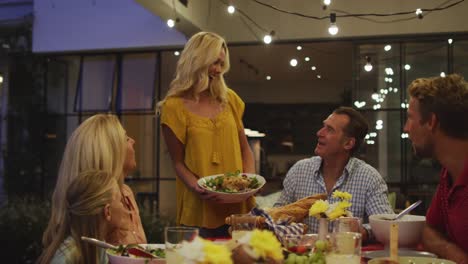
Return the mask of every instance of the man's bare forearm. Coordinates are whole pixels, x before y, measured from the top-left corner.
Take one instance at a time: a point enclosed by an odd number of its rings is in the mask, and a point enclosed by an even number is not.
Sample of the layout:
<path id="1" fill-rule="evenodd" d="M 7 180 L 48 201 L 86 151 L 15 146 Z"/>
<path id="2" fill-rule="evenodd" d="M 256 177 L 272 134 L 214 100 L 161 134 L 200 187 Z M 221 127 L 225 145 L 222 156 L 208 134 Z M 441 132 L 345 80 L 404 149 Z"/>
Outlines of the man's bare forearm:
<path id="1" fill-rule="evenodd" d="M 438 231 L 432 227 L 426 224 L 424 228 L 422 238 L 425 249 L 433 253 L 442 258 L 448 259 L 454 261 L 459 264 L 468 264 L 468 255 L 458 246 L 454 243 L 450 241 Z"/>

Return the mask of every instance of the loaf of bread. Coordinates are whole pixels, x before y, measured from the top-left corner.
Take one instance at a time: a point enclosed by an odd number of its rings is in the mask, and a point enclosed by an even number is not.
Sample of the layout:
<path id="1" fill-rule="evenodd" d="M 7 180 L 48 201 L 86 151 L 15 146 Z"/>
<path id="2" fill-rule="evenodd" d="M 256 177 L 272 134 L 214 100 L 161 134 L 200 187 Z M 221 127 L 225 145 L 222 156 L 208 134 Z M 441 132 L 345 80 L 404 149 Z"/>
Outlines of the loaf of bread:
<path id="1" fill-rule="evenodd" d="M 309 210 L 314 202 L 321 199 L 324 200 L 327 198 L 327 194 L 317 194 L 315 195 L 309 196 L 301 199 L 293 203 L 289 204 L 279 207 L 272 208 L 266 211 L 275 221 L 280 220 L 286 220 L 289 222 L 303 222 L 304 218 L 308 216 Z"/>

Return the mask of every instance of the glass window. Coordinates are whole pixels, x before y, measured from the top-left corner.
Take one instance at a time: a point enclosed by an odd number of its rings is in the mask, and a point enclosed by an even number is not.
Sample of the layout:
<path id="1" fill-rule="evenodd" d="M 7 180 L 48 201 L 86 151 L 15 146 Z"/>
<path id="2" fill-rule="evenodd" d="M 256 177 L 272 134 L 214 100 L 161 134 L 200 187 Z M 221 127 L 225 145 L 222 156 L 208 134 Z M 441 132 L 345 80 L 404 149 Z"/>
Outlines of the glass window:
<path id="1" fill-rule="evenodd" d="M 89 56 L 83 57 L 81 65 L 81 71 L 77 91 L 75 103 L 75 111 L 103 111 L 110 110 L 111 105 L 112 93 L 114 82 L 116 59 L 116 55 L 104 55 L 100 56 Z"/>
<path id="2" fill-rule="evenodd" d="M 156 69 L 157 55 L 156 53 L 143 53 L 139 54 L 130 54 L 124 55 L 122 60 L 121 83 L 121 96 L 122 94 L 120 105 L 121 110 L 152 110 L 155 96 L 155 82 L 158 78 L 157 75 L 158 73 Z"/>
<path id="3" fill-rule="evenodd" d="M 464 79 L 468 79 L 468 41 L 456 41 L 452 43 L 453 47 L 453 72 L 456 73 L 460 74 L 466 78 Z"/>
<path id="4" fill-rule="evenodd" d="M 401 93 L 399 68 L 400 62 L 400 45 L 397 43 L 390 43 L 386 44 L 374 44 L 360 45 L 358 55 L 356 59 L 357 70 L 359 77 L 353 90 L 353 106 L 357 108 L 378 110 L 381 109 L 394 109 L 400 107 L 400 93 Z"/>

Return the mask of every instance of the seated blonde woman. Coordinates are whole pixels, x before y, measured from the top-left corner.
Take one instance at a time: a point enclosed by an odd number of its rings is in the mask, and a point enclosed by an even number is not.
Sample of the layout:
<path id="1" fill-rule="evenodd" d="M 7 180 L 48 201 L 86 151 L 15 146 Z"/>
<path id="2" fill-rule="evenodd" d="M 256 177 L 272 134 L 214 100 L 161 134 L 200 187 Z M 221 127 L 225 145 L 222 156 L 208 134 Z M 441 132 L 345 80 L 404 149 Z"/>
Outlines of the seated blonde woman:
<path id="1" fill-rule="evenodd" d="M 39 260 L 39 263 L 50 263 L 54 264 L 63 263 L 71 264 L 80 263 L 108 263 L 104 250 L 99 248 L 94 245 L 81 241 L 81 236 L 93 237 L 101 240 L 105 239 L 106 234 L 119 222 L 117 217 L 124 208 L 121 202 L 121 193 L 116 178 L 107 172 L 99 171 L 89 171 L 81 173 L 72 180 L 66 191 L 66 196 L 65 200 L 66 208 L 66 213 L 61 224 L 52 240 L 44 250 Z"/>
<path id="2" fill-rule="evenodd" d="M 63 224 L 66 213 L 66 190 L 75 177 L 82 171 L 93 170 L 101 170 L 113 175 L 117 180 L 122 197 L 121 202 L 127 211 L 118 217 L 119 222 L 113 230 L 109 230 L 106 236 L 106 241 L 113 244 L 123 244 L 146 243 L 146 237 L 141 222 L 138 209 L 133 192 L 124 182 L 124 177 L 136 167 L 134 146 L 135 141 L 128 136 L 115 115 L 99 114 L 91 117 L 78 126 L 68 140 L 60 167 L 55 189 L 52 198 L 51 215 L 48 226 L 43 236 L 43 244 L 45 248 L 51 243 Z"/>

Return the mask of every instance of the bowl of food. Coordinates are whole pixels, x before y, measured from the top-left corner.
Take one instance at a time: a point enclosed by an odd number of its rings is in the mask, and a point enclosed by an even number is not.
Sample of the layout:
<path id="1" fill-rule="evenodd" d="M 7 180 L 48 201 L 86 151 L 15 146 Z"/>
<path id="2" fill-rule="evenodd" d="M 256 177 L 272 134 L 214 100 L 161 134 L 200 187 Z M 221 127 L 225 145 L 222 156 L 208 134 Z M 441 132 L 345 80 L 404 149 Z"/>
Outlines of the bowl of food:
<path id="1" fill-rule="evenodd" d="M 396 214 L 377 214 L 369 216 L 369 221 L 374 235 L 379 242 L 385 245 L 389 245 L 390 237 L 390 225 L 393 223 L 397 223 L 399 232 L 398 233 L 398 248 L 415 248 L 420 243 L 421 239 L 422 231 L 425 224 L 425 216 L 411 215 L 406 215 L 401 218 L 397 220 L 387 220 L 396 216 Z"/>
<path id="2" fill-rule="evenodd" d="M 106 252 L 110 264 L 166 264 L 165 255 L 165 248 L 164 244 L 142 244 L 138 245 L 120 246 L 116 249 L 107 249 Z M 136 252 L 131 249 L 135 247 L 139 249 Z M 148 253 L 152 255 L 144 254 Z"/>
<path id="3" fill-rule="evenodd" d="M 233 173 L 219 174 L 205 177 L 198 179 L 198 185 L 202 188 L 211 193 L 216 193 L 221 200 L 220 203 L 238 203 L 244 201 L 248 198 L 254 195 L 265 183 L 265 178 L 257 174 L 245 173 L 235 172 L 237 173 Z"/>
<path id="4" fill-rule="evenodd" d="M 393 264 L 397 263 L 406 264 L 410 263 L 411 264 L 455 264 L 455 262 L 449 260 L 427 257 L 398 257 L 398 261 L 397 262 L 393 261 L 388 258 L 376 258 L 369 261 L 368 260 L 368 264 Z"/>

